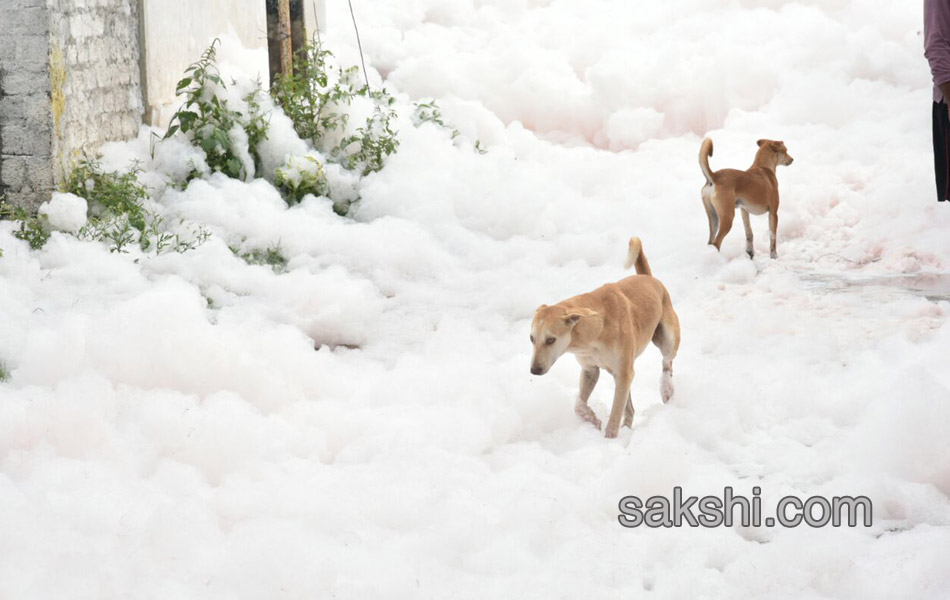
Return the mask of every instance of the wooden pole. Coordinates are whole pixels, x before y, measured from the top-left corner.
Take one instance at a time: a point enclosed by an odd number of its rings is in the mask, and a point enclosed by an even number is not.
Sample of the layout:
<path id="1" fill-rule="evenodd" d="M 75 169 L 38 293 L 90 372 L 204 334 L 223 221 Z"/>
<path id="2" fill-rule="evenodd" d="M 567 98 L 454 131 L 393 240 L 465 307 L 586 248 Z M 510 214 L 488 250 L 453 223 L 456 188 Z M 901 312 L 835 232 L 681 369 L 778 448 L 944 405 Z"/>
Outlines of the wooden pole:
<path id="1" fill-rule="evenodd" d="M 292 67 L 293 62 L 291 30 L 290 7 L 290 0 L 278 0 L 278 33 L 280 53 L 281 71 L 283 75 L 288 76 L 292 75 L 293 68 Z"/>

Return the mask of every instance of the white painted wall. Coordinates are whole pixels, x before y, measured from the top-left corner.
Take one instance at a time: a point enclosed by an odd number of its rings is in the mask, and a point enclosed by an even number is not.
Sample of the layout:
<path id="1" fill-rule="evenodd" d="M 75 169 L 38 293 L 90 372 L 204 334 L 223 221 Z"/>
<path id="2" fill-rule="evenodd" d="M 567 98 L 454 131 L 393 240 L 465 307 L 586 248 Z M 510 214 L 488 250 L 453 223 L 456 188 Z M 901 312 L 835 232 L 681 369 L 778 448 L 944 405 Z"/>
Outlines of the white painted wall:
<path id="1" fill-rule="evenodd" d="M 304 16 L 305 24 L 309 37 L 318 27 L 321 32 L 327 31 L 327 21 L 325 0 L 302 0 L 304 4 Z"/>
<path id="2" fill-rule="evenodd" d="M 175 87 L 187 67 L 198 59 L 214 38 L 229 35 L 236 36 L 250 52 L 247 60 L 242 61 L 242 66 L 256 68 L 262 82 L 269 81 L 266 8 L 265 0 L 142 0 L 143 67 L 146 101 L 145 122 L 160 127 L 165 127 L 180 103 L 175 99 Z M 324 0 L 303 0 L 308 30 L 319 20 L 322 30 L 326 29 Z M 319 14 L 317 19 L 312 18 L 314 6 Z"/>

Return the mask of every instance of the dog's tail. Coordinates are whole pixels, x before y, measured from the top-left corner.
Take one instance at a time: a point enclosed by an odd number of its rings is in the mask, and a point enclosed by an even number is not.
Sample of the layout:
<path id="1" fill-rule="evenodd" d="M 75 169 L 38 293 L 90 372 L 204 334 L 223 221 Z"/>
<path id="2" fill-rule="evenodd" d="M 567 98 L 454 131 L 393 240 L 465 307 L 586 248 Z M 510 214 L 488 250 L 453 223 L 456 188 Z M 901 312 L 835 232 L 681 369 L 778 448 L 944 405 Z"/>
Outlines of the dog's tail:
<path id="1" fill-rule="evenodd" d="M 699 156 L 699 163 L 702 171 L 707 180 L 708 183 L 713 183 L 713 174 L 709 166 L 708 158 L 713 155 L 713 141 L 709 138 L 705 138 L 701 145 Z"/>
<path id="2" fill-rule="evenodd" d="M 625 265 L 625 269 L 635 265 L 637 274 L 644 275 L 652 275 L 652 271 L 645 255 L 643 252 L 642 243 L 639 237 L 633 237 L 629 239 L 628 248 L 628 252 Z"/>

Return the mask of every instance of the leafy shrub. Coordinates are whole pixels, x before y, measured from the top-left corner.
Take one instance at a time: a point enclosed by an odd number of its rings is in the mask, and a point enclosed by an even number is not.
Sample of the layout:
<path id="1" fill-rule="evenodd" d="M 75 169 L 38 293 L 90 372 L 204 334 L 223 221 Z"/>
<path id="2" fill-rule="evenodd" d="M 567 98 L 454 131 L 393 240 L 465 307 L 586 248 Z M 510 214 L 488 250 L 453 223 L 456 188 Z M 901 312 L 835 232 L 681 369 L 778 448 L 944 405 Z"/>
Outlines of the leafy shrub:
<path id="1" fill-rule="evenodd" d="M 456 140 L 461 134 L 459 130 L 452 127 L 444 122 L 440 108 L 434 99 L 427 101 L 419 101 L 414 104 L 413 124 L 418 127 L 425 123 L 431 123 L 451 132 L 451 139 Z M 474 144 L 474 149 L 481 154 L 485 154 L 486 150 L 482 146 L 480 140 L 476 140 Z"/>
<path id="2" fill-rule="evenodd" d="M 395 116 L 395 111 L 389 108 L 395 100 L 385 92 L 381 92 L 378 97 L 386 104 L 377 104 L 373 114 L 363 127 L 358 128 L 355 134 L 345 137 L 333 151 L 333 156 L 346 168 L 350 170 L 359 170 L 363 176 L 383 169 L 385 157 L 396 152 L 399 144 L 397 134 L 391 127 L 392 120 Z"/>
<path id="3" fill-rule="evenodd" d="M 194 227 L 187 239 L 169 230 L 165 218 L 151 211 L 146 204 L 148 197 L 147 189 L 137 180 L 140 170 L 136 165 L 127 173 L 105 172 L 98 161 L 86 158 L 79 162 L 70 173 L 64 186 L 66 191 L 86 199 L 89 207 L 88 223 L 79 231 L 78 238 L 108 242 L 112 252 L 127 252 L 126 247 L 137 243 L 143 252 L 152 249 L 159 253 L 170 249 L 179 252 L 193 249 L 206 241 L 210 234 L 201 227 Z"/>
<path id="4" fill-rule="evenodd" d="M 293 122 L 297 134 L 349 170 L 358 170 L 364 175 L 381 170 L 385 157 L 396 152 L 399 144 L 397 133 L 392 128 L 394 98 L 385 90 L 372 90 L 358 80 L 359 70 L 355 66 L 345 69 L 338 66 L 333 77 L 328 62 L 331 52 L 323 48 L 319 40 L 314 40 L 295 56 L 293 74 L 280 74 L 272 85 L 271 92 L 276 101 Z M 326 147 L 327 133 L 345 130 L 349 117 L 341 108 L 351 104 L 355 97 L 364 97 L 373 100 L 375 109 L 364 125 L 331 148 Z"/>
<path id="5" fill-rule="evenodd" d="M 447 127 L 443 121 L 440 107 L 435 100 L 430 100 L 426 102 L 420 101 L 414 103 L 413 123 L 417 127 L 424 123 L 429 122 L 433 123 L 441 127 Z"/>
<path id="6" fill-rule="evenodd" d="M 290 156 L 284 165 L 277 169 L 275 182 L 277 187 L 284 193 L 288 203 L 293 204 L 299 203 L 305 195 L 310 194 L 317 196 L 329 196 L 329 185 L 321 163 L 315 158 L 311 156 Z"/>
<path id="7" fill-rule="evenodd" d="M 233 247 L 230 248 L 233 253 L 244 260 L 247 264 L 252 265 L 270 266 L 277 273 L 281 273 L 285 271 L 289 260 L 284 256 L 279 241 L 265 249 L 255 249 L 245 252 L 240 251 L 240 249 Z"/>
<path id="8" fill-rule="evenodd" d="M 187 135 L 191 141 L 205 152 L 208 166 L 214 171 L 219 171 L 232 178 L 246 179 L 254 174 L 247 172 L 233 137 L 236 126 L 247 132 L 249 154 L 253 157 L 256 165 L 260 165 L 258 146 L 266 137 L 268 123 L 261 109 L 259 97 L 260 87 L 244 98 L 248 105 L 248 115 L 231 108 L 223 97 L 226 86 L 220 75 L 216 63 L 216 38 L 198 61 L 186 68 L 186 76 L 176 85 L 176 95 L 185 95 L 185 103 L 173 116 L 163 139 L 167 139 L 179 131 Z"/>
<path id="9" fill-rule="evenodd" d="M 0 360 L 0 382 L 5 382 L 10 378 L 10 374 L 9 370 L 4 362 Z"/>
<path id="10" fill-rule="evenodd" d="M 292 120 L 295 130 L 300 138 L 311 142 L 316 148 L 327 133 L 345 127 L 349 116 L 338 109 L 351 103 L 354 97 L 366 94 L 358 81 L 358 68 L 354 66 L 347 69 L 338 67 L 332 86 L 327 59 L 333 54 L 316 41 L 312 42 L 300 50 L 294 58 L 292 74 L 278 74 L 270 90 L 275 100 Z"/>
<path id="11" fill-rule="evenodd" d="M 43 247 L 50 238 L 51 230 L 47 216 L 42 214 L 33 215 L 25 207 L 8 205 L 0 201 L 0 218 L 15 220 L 19 222 L 19 227 L 13 234 L 16 238 L 26 241 L 32 250 L 37 250 Z"/>
<path id="12" fill-rule="evenodd" d="M 248 140 L 248 149 L 255 162 L 256 172 L 260 172 L 262 165 L 261 157 L 258 149 L 261 143 L 267 139 L 267 132 L 269 125 L 269 113 L 265 115 L 262 105 L 261 97 L 264 93 L 259 79 L 254 89 L 243 98 L 248 108 L 246 118 L 242 121 Z"/>
<path id="13" fill-rule="evenodd" d="M 143 202 L 149 197 L 145 187 L 139 183 L 138 176 L 141 171 L 136 164 L 128 173 L 105 172 L 99 162 L 94 159 L 84 158 L 73 168 L 63 186 L 65 191 L 87 199 L 89 206 L 90 220 L 103 220 L 114 215 L 124 215 L 130 227 L 143 234 L 147 226 L 148 214 Z"/>

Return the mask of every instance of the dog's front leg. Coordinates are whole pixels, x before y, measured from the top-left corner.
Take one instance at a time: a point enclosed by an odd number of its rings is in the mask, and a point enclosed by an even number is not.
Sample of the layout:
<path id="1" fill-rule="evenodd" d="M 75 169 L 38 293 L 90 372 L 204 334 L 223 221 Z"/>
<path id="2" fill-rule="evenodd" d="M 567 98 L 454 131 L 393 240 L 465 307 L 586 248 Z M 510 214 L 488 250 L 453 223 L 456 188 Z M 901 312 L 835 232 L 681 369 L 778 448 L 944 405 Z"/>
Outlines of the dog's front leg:
<path id="1" fill-rule="evenodd" d="M 613 438 L 617 437 L 627 402 L 630 396 L 630 389 L 634 375 L 632 362 L 632 358 L 629 362 L 629 366 L 614 374 L 615 384 L 615 392 L 611 411 L 605 431 L 605 438 Z"/>
<path id="2" fill-rule="evenodd" d="M 599 430 L 602 424 L 600 420 L 589 406 L 588 402 L 591 394 L 599 378 L 600 370 L 598 367 L 582 368 L 579 389 L 579 396 L 575 405 L 575 413 L 582 419 L 592 424 Z"/>

